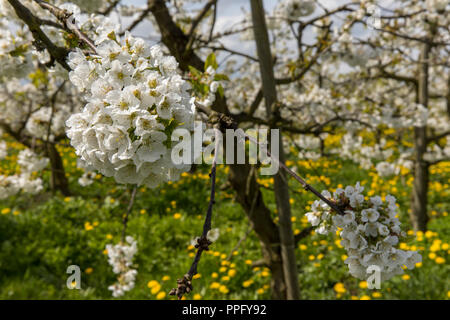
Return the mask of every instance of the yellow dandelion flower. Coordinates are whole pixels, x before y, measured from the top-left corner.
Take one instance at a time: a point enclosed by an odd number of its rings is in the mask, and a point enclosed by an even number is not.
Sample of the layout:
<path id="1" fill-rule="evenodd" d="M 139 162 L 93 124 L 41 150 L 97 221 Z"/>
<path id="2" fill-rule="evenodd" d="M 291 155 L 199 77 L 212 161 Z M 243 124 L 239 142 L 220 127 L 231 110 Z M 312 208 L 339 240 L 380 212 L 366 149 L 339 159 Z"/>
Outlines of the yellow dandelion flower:
<path id="1" fill-rule="evenodd" d="M 250 286 L 254 283 L 254 281 L 250 279 L 251 280 L 247 280 L 242 283 L 242 285 L 245 289 L 246 288 Z"/>
<path id="2" fill-rule="evenodd" d="M 229 293 L 229 289 L 224 285 L 222 285 L 219 287 L 219 291 L 224 294 L 225 294 Z"/>
<path id="3" fill-rule="evenodd" d="M 346 291 L 346 289 L 343 283 L 339 282 L 335 284 L 334 287 L 333 287 L 336 293 L 345 293 Z"/>
<path id="4" fill-rule="evenodd" d="M 181 214 L 179 213 L 175 213 L 173 216 L 174 219 L 180 219 L 181 218 Z"/>
<path id="5" fill-rule="evenodd" d="M 264 277 L 269 277 L 270 275 L 269 271 L 265 270 L 261 272 L 261 276 Z"/>
<path id="6" fill-rule="evenodd" d="M 156 294 L 161 290 L 161 286 L 158 282 L 156 285 L 151 288 L 151 292 L 152 294 Z"/>
<path id="7" fill-rule="evenodd" d="M 220 286 L 220 283 L 216 282 L 212 282 L 210 286 L 211 289 L 216 289 L 220 288 L 221 284 Z"/>
<path id="8" fill-rule="evenodd" d="M 158 293 L 156 297 L 157 300 L 161 300 L 165 298 L 166 297 L 166 293 L 163 291 L 162 291 Z"/>
<path id="9" fill-rule="evenodd" d="M 436 257 L 435 261 L 437 264 L 441 264 L 445 263 L 446 260 L 442 257 Z"/>
<path id="10" fill-rule="evenodd" d="M 383 295 L 379 292 L 374 292 L 373 294 L 372 292 L 372 297 L 377 298 L 379 298 Z"/>
<path id="11" fill-rule="evenodd" d="M 222 276 L 221 281 L 226 282 L 230 280 L 230 277 L 228 276 Z"/>
<path id="12" fill-rule="evenodd" d="M 362 289 L 366 289 L 368 286 L 366 281 L 362 281 L 359 283 L 359 287 Z"/>

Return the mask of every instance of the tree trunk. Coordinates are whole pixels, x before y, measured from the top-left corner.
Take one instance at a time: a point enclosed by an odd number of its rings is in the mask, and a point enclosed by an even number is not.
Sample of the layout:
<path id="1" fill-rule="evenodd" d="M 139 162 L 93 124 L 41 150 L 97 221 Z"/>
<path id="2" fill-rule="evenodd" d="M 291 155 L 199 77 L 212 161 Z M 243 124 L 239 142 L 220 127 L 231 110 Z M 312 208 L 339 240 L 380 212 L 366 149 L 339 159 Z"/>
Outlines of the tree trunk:
<path id="1" fill-rule="evenodd" d="M 428 164 L 424 159 L 427 147 L 427 128 L 426 125 L 414 128 L 414 147 L 415 151 L 414 178 L 412 198 L 412 205 L 410 217 L 414 230 L 426 231 L 428 219 L 427 210 L 427 200 L 429 176 Z M 431 47 L 429 43 L 424 43 L 420 57 L 418 87 L 417 101 L 425 107 L 428 107 L 428 85 L 429 53 Z"/>
<path id="2" fill-rule="evenodd" d="M 281 255 L 279 230 L 274 223 L 271 217 L 269 209 L 265 206 L 261 192 L 254 175 L 250 177 L 252 166 L 246 164 L 242 165 L 230 165 L 230 170 L 229 179 L 232 186 L 235 191 L 238 203 L 242 206 L 249 220 L 251 225 L 259 239 L 261 244 L 264 264 L 271 270 L 272 277 L 271 284 L 271 293 L 273 299 L 287 299 L 286 286 Z M 187 73 L 189 70 L 188 66 L 193 66 L 199 70 L 203 70 L 204 66 L 204 62 L 200 58 L 193 50 L 186 50 L 188 45 L 188 38 L 173 20 L 167 7 L 163 0 L 148 0 L 149 7 L 157 23 L 161 33 L 162 41 L 168 48 L 170 52 L 177 60 L 181 69 Z M 225 97 L 216 94 L 216 100 L 213 105 L 212 109 L 225 114 L 229 113 Z"/>
<path id="3" fill-rule="evenodd" d="M 275 174 L 274 181 L 274 190 L 279 219 L 279 231 L 281 243 L 281 253 L 283 264 L 283 268 L 287 292 L 287 299 L 300 299 L 300 293 L 298 279 L 298 272 L 296 263 L 294 235 L 292 230 L 291 213 L 289 191 L 286 177 L 280 170 Z M 267 116 L 270 122 L 272 122 L 272 108 L 277 100 L 276 84 L 273 69 L 272 58 L 263 4 L 261 0 L 251 0 L 251 6 L 253 26 L 258 55 Z M 279 147 L 279 161 L 284 164 L 284 153 L 281 132 L 278 141 L 271 141 L 271 144 L 277 143 Z"/>
<path id="4" fill-rule="evenodd" d="M 53 191 L 59 190 L 65 196 L 70 196 L 71 194 L 69 188 L 67 177 L 66 177 L 62 159 L 54 144 L 48 142 L 47 149 L 47 154 L 49 158 L 51 166 L 51 174 L 50 185 Z"/>
<path id="5" fill-rule="evenodd" d="M 272 277 L 271 280 L 271 291 L 272 299 L 287 299 L 285 280 L 281 255 L 279 232 L 271 217 L 270 210 L 265 206 L 261 192 L 255 176 L 251 171 L 251 166 L 245 164 L 243 165 L 229 165 L 230 169 L 229 180 L 236 193 L 236 200 L 243 208 L 250 222 L 251 227 L 259 238 L 262 250 L 264 264 L 271 270 Z"/>

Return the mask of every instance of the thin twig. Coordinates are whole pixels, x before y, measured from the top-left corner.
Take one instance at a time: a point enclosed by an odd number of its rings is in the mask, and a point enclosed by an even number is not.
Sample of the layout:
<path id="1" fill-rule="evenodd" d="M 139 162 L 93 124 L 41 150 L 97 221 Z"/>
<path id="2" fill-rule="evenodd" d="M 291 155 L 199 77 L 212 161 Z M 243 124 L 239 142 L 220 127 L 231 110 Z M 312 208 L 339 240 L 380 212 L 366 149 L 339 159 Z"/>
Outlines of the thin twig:
<path id="1" fill-rule="evenodd" d="M 250 223 L 247 227 L 246 231 L 243 236 L 239 240 L 236 244 L 235 246 L 230 252 L 227 258 L 226 257 L 226 261 L 230 261 L 232 259 L 234 251 L 235 252 L 240 247 L 242 243 L 244 243 L 250 233 L 251 233 L 252 229 L 250 225 Z M 256 197 L 255 198 L 256 200 Z"/>
<path id="2" fill-rule="evenodd" d="M 298 175 L 275 157 L 267 149 L 267 155 L 273 160 L 284 170 L 302 185 L 305 190 L 310 192 L 323 201 L 339 214 L 344 215 L 343 210 L 334 202 L 330 200 L 325 197 L 318 191 L 313 187 L 306 182 L 303 178 Z M 199 103 L 196 103 L 196 108 L 200 111 L 210 116 L 213 113 Z M 232 116 L 228 116 L 219 113 L 219 117 L 222 121 L 235 122 Z M 252 137 L 244 133 L 244 138 L 249 140 L 259 145 L 261 144 L 258 141 Z M 225 124 L 229 126 L 229 123 Z"/>
<path id="3" fill-rule="evenodd" d="M 201 237 L 197 239 L 197 243 L 196 245 L 197 251 L 192 264 L 187 274 L 184 275 L 182 279 L 177 279 L 177 288 L 173 288 L 169 293 L 169 295 L 176 295 L 180 300 L 184 294 L 191 292 L 193 288 L 191 282 L 194 275 L 197 274 L 197 268 L 203 251 L 208 251 L 209 247 L 212 243 L 207 237 L 208 233 L 211 229 L 212 213 L 213 207 L 215 203 L 216 172 L 216 168 L 220 145 L 221 139 L 216 128 L 214 156 L 211 168 L 210 178 L 211 180 L 211 187 L 210 198 L 206 215 L 203 227 L 203 231 Z"/>
<path id="4" fill-rule="evenodd" d="M 74 18 L 72 19 L 73 14 L 65 10 L 59 8 L 51 4 L 41 0 L 33 0 L 37 3 L 44 9 L 48 11 L 52 14 L 61 22 L 62 22 L 66 30 L 74 34 L 83 42 L 96 54 L 96 47 L 93 41 L 79 29 L 75 22 L 76 22 Z"/>
<path id="5" fill-rule="evenodd" d="M 301 184 L 306 191 L 309 191 L 315 195 L 320 199 L 323 201 L 339 214 L 344 215 L 344 213 L 340 207 L 337 204 L 323 196 L 320 192 L 310 185 L 302 178 L 289 168 L 282 162 L 281 162 L 275 157 L 267 150 L 267 155 L 273 160 L 283 169 L 296 180 Z M 247 135 L 244 137 L 255 143 L 260 144 L 254 138 Z"/>
<path id="6" fill-rule="evenodd" d="M 128 205 L 127 210 L 123 218 L 123 223 L 122 236 L 121 238 L 123 243 L 125 242 L 125 238 L 127 226 L 128 224 L 129 216 L 131 212 L 135 201 L 135 197 L 137 192 L 137 186 L 134 186 L 132 190 L 130 200 Z"/>

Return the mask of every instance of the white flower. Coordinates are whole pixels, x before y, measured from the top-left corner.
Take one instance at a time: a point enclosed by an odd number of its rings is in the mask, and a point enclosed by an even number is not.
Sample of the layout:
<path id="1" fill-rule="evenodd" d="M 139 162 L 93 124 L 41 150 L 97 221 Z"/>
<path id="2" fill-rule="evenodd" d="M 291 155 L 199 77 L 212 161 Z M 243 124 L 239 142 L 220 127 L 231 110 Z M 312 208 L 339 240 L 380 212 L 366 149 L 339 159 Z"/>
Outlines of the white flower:
<path id="1" fill-rule="evenodd" d="M 358 207 L 364 200 L 364 196 L 361 194 L 354 192 L 356 193 L 351 194 L 349 198 L 350 200 L 350 205 L 353 207 Z"/>
<path id="2" fill-rule="evenodd" d="M 85 171 L 82 176 L 78 179 L 78 183 L 82 186 L 85 187 L 90 185 L 95 181 L 93 180 L 96 174 L 93 172 Z"/>
<path id="3" fill-rule="evenodd" d="M 344 225 L 347 225 L 353 222 L 355 218 L 355 216 L 354 212 L 350 210 L 346 210 L 344 215 L 343 218 Z"/>
<path id="4" fill-rule="evenodd" d="M 320 214 L 319 214 L 316 212 L 309 212 L 305 214 L 305 215 L 312 226 L 317 226 L 320 222 Z"/>
<path id="5" fill-rule="evenodd" d="M 219 228 L 215 228 L 208 231 L 207 236 L 208 240 L 212 241 L 210 242 L 215 242 L 219 238 L 220 232 Z"/>
<path id="6" fill-rule="evenodd" d="M 211 82 L 210 86 L 210 90 L 212 93 L 216 93 L 219 87 L 219 83 L 216 81 L 212 81 L 214 82 Z"/>
<path id="7" fill-rule="evenodd" d="M 348 186 L 343 190 L 345 191 L 345 195 L 346 197 L 350 197 L 354 192 L 355 190 L 353 186 Z"/>
<path id="8" fill-rule="evenodd" d="M 377 207 L 381 206 L 383 202 L 382 201 L 381 197 L 379 196 L 374 196 L 376 197 L 371 197 L 370 200 L 372 204 L 376 207 Z"/>
<path id="9" fill-rule="evenodd" d="M 423 262 L 422 261 L 422 256 L 416 251 L 407 251 L 406 254 L 406 259 L 405 264 L 408 269 L 414 269 L 417 263 Z"/>
<path id="10" fill-rule="evenodd" d="M 387 236 L 389 233 L 389 229 L 386 225 L 379 223 L 378 226 L 378 233 L 383 236 Z"/>
<path id="11" fill-rule="evenodd" d="M 363 209 L 361 212 L 362 218 L 361 216 L 361 221 L 366 222 L 373 222 L 377 221 L 380 216 L 379 212 L 377 210 L 370 208 L 368 209 Z"/>

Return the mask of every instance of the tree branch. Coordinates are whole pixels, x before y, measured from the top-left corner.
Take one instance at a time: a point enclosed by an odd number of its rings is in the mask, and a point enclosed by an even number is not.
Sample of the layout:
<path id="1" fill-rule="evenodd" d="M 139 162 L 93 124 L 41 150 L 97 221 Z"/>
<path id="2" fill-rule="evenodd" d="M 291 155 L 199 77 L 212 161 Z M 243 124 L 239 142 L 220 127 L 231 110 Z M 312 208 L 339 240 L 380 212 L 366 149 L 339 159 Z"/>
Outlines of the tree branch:
<path id="1" fill-rule="evenodd" d="M 169 295 L 176 295 L 180 300 L 184 294 L 191 292 L 193 290 L 192 283 L 192 279 L 195 274 L 197 274 L 197 268 L 201 258 L 203 251 L 208 251 L 209 247 L 212 243 L 207 237 L 208 233 L 211 229 L 212 213 L 215 202 L 216 173 L 216 168 L 217 162 L 221 139 L 219 137 L 217 128 L 216 130 L 215 143 L 215 151 L 210 173 L 211 185 L 210 198 L 201 236 L 197 239 L 197 243 L 195 246 L 197 250 L 194 260 L 188 272 L 184 275 L 182 279 L 177 279 L 177 288 L 173 288 L 169 293 Z"/>
<path id="2" fill-rule="evenodd" d="M 43 45 L 48 51 L 51 56 L 67 70 L 69 71 L 71 70 L 69 66 L 66 61 L 66 58 L 69 51 L 65 48 L 59 47 L 54 44 L 40 28 L 41 24 L 41 20 L 32 14 L 30 10 L 19 2 L 18 0 L 7 0 L 14 9 L 18 17 L 27 25 L 39 47 L 39 45 Z"/>

